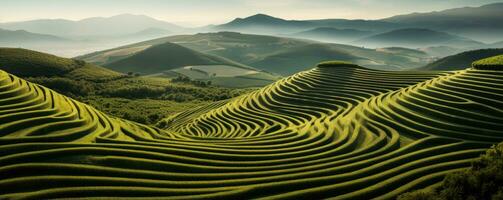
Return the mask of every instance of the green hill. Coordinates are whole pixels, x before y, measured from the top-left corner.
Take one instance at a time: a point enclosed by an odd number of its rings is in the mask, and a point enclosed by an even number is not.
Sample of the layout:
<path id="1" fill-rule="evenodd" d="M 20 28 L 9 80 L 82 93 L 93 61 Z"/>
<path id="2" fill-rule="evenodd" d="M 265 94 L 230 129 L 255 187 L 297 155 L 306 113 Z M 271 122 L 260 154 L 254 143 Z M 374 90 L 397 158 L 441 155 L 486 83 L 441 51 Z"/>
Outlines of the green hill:
<path id="1" fill-rule="evenodd" d="M 200 33 L 192 35 L 180 35 L 160 38 L 137 43 L 102 51 L 80 56 L 76 58 L 93 63 L 104 65 L 134 54 L 155 45 L 162 44 L 169 42 L 177 44 L 193 50 L 223 57 L 246 64 L 266 55 L 288 48 L 300 46 L 307 44 L 314 43 L 314 41 L 310 41 L 270 36 L 244 34 L 232 32 L 219 32 L 217 33 Z"/>
<path id="2" fill-rule="evenodd" d="M 503 54 L 503 49 L 482 49 L 478 50 L 469 51 L 446 57 L 434 62 L 422 67 L 417 69 L 424 70 L 459 70 L 469 68 L 473 62 L 481 59 L 502 54 Z"/>
<path id="3" fill-rule="evenodd" d="M 152 46 L 144 50 L 142 50 L 128 57 L 106 64 L 105 66 L 113 70 L 124 72 L 139 72 L 143 74 L 149 74 L 158 73 L 169 70 L 185 66 L 196 65 L 227 65 L 245 68 L 251 68 L 244 65 L 231 61 L 227 59 L 212 55 L 201 53 L 179 45 L 177 44 L 167 42 L 162 44 Z"/>
<path id="4" fill-rule="evenodd" d="M 477 61 L 472 63 L 472 68 L 480 70 L 503 70 L 503 54 L 500 55 L 491 57 L 480 60 Z"/>
<path id="5" fill-rule="evenodd" d="M 17 48 L 0 48 L 0 69 L 19 76 L 26 77 L 31 77 L 44 76 L 48 77 L 53 76 L 68 76 L 71 78 L 78 78 L 95 79 L 110 78 L 120 76 L 121 74 L 86 62 L 73 59 L 69 59 L 30 50 Z"/>
<path id="6" fill-rule="evenodd" d="M 357 41 L 355 43 L 367 46 L 382 47 L 396 46 L 412 48 L 417 48 L 433 46 L 447 46 L 465 48 L 471 47 L 475 47 L 484 44 L 470 39 L 457 36 L 442 32 L 427 29 L 413 28 L 408 28 L 406 29 L 400 29 L 367 37 Z"/>
<path id="7" fill-rule="evenodd" d="M 390 51 L 384 52 L 380 50 L 363 48 L 354 46 L 325 43 L 307 40 L 271 36 L 244 34 L 232 32 L 220 32 L 216 33 L 202 33 L 191 35 L 182 35 L 166 37 L 142 42 L 107 50 L 93 53 L 77 57 L 88 62 L 105 66 L 110 63 L 120 60 L 142 51 L 152 46 L 169 42 L 197 51 L 226 58 L 255 68 L 279 73 L 281 75 L 286 75 L 303 70 L 315 65 L 319 62 L 336 58 L 344 58 L 341 56 L 337 56 L 337 52 L 344 52 L 344 54 L 351 54 L 351 57 L 358 57 L 363 59 L 358 64 L 369 68 L 398 70 L 415 68 L 426 65 L 430 60 L 429 56 L 425 56 L 417 57 L 416 52 L 409 56 L 406 51 Z M 304 56 L 294 53 L 286 53 L 289 51 L 297 51 L 304 52 L 310 55 L 317 54 L 312 52 L 328 52 L 321 55 L 312 55 L 318 59 L 309 58 L 309 62 L 306 61 Z M 277 54 L 287 54 L 288 56 L 278 60 Z M 268 64 L 275 62 L 282 65 L 276 67 Z M 294 65 L 283 65 L 285 63 L 294 63 Z M 265 63 L 265 66 L 261 66 L 260 63 Z M 313 51 L 311 52 L 307 51 L 308 48 Z M 297 67 L 292 69 L 287 69 L 291 67 Z M 326 55 L 336 55 L 335 57 Z M 326 51 L 334 51 L 331 53 Z"/>

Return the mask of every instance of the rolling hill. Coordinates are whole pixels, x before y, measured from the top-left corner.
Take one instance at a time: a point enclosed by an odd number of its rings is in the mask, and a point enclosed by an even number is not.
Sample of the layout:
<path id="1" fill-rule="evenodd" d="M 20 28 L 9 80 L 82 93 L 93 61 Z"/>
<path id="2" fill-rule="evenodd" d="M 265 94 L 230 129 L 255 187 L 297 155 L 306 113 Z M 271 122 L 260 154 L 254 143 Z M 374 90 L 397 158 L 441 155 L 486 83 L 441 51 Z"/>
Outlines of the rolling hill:
<path id="1" fill-rule="evenodd" d="M 396 23 L 411 27 L 424 28 L 453 33 L 466 37 L 471 38 L 485 42 L 494 42 L 500 40 L 503 33 L 503 25 L 499 22 L 503 20 L 503 15 L 501 11 L 503 8 L 503 3 L 495 3 L 477 7 L 467 7 L 451 9 L 440 11 L 425 13 L 417 13 L 395 16 L 381 20 L 387 22 Z"/>
<path id="2" fill-rule="evenodd" d="M 179 35 L 166 37 L 145 41 L 111 49 L 97 52 L 85 55 L 79 56 L 77 58 L 91 62 L 105 65 L 113 61 L 115 57 L 123 57 L 128 56 L 154 45 L 170 42 L 204 53 L 216 55 L 246 64 L 251 62 L 256 59 L 268 54 L 288 48 L 300 46 L 307 44 L 314 43 L 314 41 L 308 41 L 297 39 L 284 38 L 271 36 L 243 34 L 232 32 L 220 32 L 216 33 L 200 33 L 192 35 Z"/>
<path id="3" fill-rule="evenodd" d="M 413 28 L 408 28 L 406 29 L 401 29 L 395 30 L 388 32 L 367 37 L 357 41 L 355 43 L 367 46 L 376 47 L 385 47 L 396 46 L 412 48 L 422 48 L 432 46 L 446 46 L 462 48 L 473 48 L 484 44 L 470 39 L 457 36 L 442 32 L 435 31 L 427 29 Z"/>
<path id="4" fill-rule="evenodd" d="M 354 41 L 373 34 L 373 32 L 369 31 L 365 31 L 354 29 L 341 29 L 329 27 L 320 27 L 300 32 L 289 35 L 289 36 L 309 39 L 321 41 L 333 42 L 342 43 L 346 43 Z"/>
<path id="5" fill-rule="evenodd" d="M 123 50 L 118 49 L 104 54 L 96 54 L 88 58 L 88 61 L 101 61 L 105 62 L 104 66 L 113 70 L 126 73 L 137 73 L 151 77 L 165 78 L 172 79 L 182 77 L 186 77 L 192 80 L 197 81 L 211 82 L 211 85 L 234 88 L 257 87 L 261 87 L 269 84 L 279 79 L 280 76 L 271 74 L 267 72 L 224 58 L 190 49 L 174 43 L 166 42 L 166 43 L 149 46 L 141 46 L 138 48 L 134 47 Z M 131 55 L 127 53 L 134 51 Z M 106 60 L 113 59 L 114 61 Z"/>
<path id="6" fill-rule="evenodd" d="M 470 67 L 473 62 L 481 59 L 489 57 L 503 54 L 503 49 L 479 49 L 481 50 L 476 50 L 464 52 L 454 55 L 446 57 L 429 64 L 417 69 L 424 70 L 436 70 L 440 71 L 451 70 L 460 70 L 465 69 Z"/>
<path id="7" fill-rule="evenodd" d="M 448 174 L 468 168 L 477 157 L 493 144 L 502 141 L 503 99 L 502 95 L 503 73 L 499 68 L 489 70 L 474 68 L 454 72 L 408 71 L 394 72 L 374 70 L 343 62 L 320 63 L 316 68 L 293 75 L 261 89 L 225 102 L 219 102 L 188 110 L 166 119 L 158 129 L 108 116 L 93 108 L 45 88 L 0 71 L 0 128 L 2 132 L 0 139 L 0 199 L 124 198 L 245 199 L 253 198 L 280 199 L 323 199 L 327 198 L 350 199 L 393 199 L 404 192 L 434 186 Z M 503 66 L 499 61 L 491 65 Z"/>
<path id="8" fill-rule="evenodd" d="M 406 51 L 396 52 L 391 51 L 385 52 L 374 49 L 367 49 L 354 46 L 323 43 L 314 41 L 281 37 L 258 35 L 244 34 L 232 32 L 220 32 L 216 33 L 201 33 L 193 35 L 180 35 L 161 38 L 142 42 L 76 57 L 85 61 L 101 65 L 106 65 L 114 61 L 134 54 L 154 45 L 170 42 L 189 48 L 193 50 L 226 58 L 258 69 L 275 71 L 281 75 L 288 75 L 297 70 L 301 71 L 309 68 L 320 61 L 328 60 L 336 58 L 344 58 L 337 53 L 351 54 L 355 57 L 363 58 L 357 63 L 368 68 L 398 70 L 415 68 L 426 65 L 429 61 L 429 57 L 416 57 L 417 54 L 411 55 L 407 55 Z M 307 49 L 323 54 L 318 55 L 314 55 L 317 59 L 304 60 L 304 57 L 298 53 L 288 53 L 288 51 L 296 51 L 309 53 L 311 55 L 316 53 L 307 52 Z M 279 65 L 274 67 L 269 65 L 261 66 L 260 64 L 276 63 Z M 289 56 L 278 59 L 278 54 L 282 54 Z M 287 69 L 294 66 L 298 67 L 294 69 Z M 296 65 L 289 65 L 294 62 Z M 345 61 L 353 61 L 349 59 Z"/>
<path id="9" fill-rule="evenodd" d="M 139 72 L 143 74 L 153 74 L 181 67 L 193 65 L 227 65 L 244 68 L 252 69 L 252 68 L 227 59 L 212 55 L 201 53 L 176 44 L 167 42 L 162 44 L 152 46 L 138 52 L 136 52 L 132 55 L 104 65 L 105 66 L 110 69 L 122 72 Z"/>
<path id="10" fill-rule="evenodd" d="M 67 76 L 74 79 L 88 79 L 92 80 L 112 78 L 121 76 L 120 73 L 107 69 L 101 67 L 96 65 L 73 59 L 69 59 L 35 51 L 17 48 L 0 48 L 0 69 L 22 77 L 36 77 Z"/>

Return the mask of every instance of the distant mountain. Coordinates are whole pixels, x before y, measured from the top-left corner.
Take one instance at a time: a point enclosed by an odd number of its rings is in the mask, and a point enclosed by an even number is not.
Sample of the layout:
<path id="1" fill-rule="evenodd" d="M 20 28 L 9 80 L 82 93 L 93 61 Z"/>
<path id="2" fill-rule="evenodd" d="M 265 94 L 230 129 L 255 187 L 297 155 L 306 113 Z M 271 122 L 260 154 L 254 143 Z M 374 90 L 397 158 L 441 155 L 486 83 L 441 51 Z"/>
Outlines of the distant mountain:
<path id="1" fill-rule="evenodd" d="M 464 48 L 473 47 L 484 44 L 470 39 L 457 36 L 442 32 L 427 29 L 413 28 L 408 28 L 406 29 L 400 29 L 380 34 L 375 35 L 359 40 L 354 43 L 359 44 L 366 46 L 377 47 L 396 46 L 414 48 L 418 48 L 432 46 L 439 46 L 441 45 L 445 46 L 458 47 Z"/>
<path id="2" fill-rule="evenodd" d="M 166 43 L 155 45 L 135 53 L 128 57 L 106 64 L 105 67 L 114 70 L 122 72 L 139 72 L 143 74 L 149 74 L 160 73 L 169 70 L 181 67 L 193 65 L 225 65 L 236 66 L 244 68 L 251 68 L 241 64 L 218 56 L 206 54 L 173 43 L 167 42 Z"/>
<path id="3" fill-rule="evenodd" d="M 373 20 L 358 20 L 336 19 L 306 20 L 287 20 L 263 14 L 258 14 L 244 18 L 237 18 L 228 23 L 211 27 L 212 29 L 217 30 L 235 31 L 262 34 L 283 34 L 292 33 L 309 30 L 310 29 L 324 27 L 334 27 L 340 29 L 357 29 L 365 31 L 386 31 L 401 27 L 397 24 L 388 22 Z"/>
<path id="4" fill-rule="evenodd" d="M 18 30 L 20 29 L 35 33 L 46 34 L 69 37 L 99 36 L 132 34 L 151 28 L 165 29 L 171 31 L 178 31 L 183 28 L 176 25 L 166 22 L 154 19 L 144 15 L 123 14 L 110 17 L 97 17 L 89 18 L 77 21 L 58 19 L 44 19 L 20 22 L 4 23 L 0 24 L 0 28 L 12 30 Z"/>
<path id="5" fill-rule="evenodd" d="M 365 31 L 354 29 L 341 29 L 329 27 L 320 27 L 300 32 L 289 35 L 290 36 L 303 38 L 331 42 L 340 42 L 342 43 L 354 41 L 373 34 L 373 32 L 369 31 Z"/>
<path id="6" fill-rule="evenodd" d="M 73 59 L 69 59 L 35 51 L 17 48 L 0 48 L 0 69 L 21 77 L 34 77 L 41 76 L 45 77 L 64 76 L 74 79 L 78 79 L 82 78 L 87 79 L 100 79 L 120 76 L 120 73 L 109 70 L 96 65 Z"/>
<path id="7" fill-rule="evenodd" d="M 478 50 L 469 51 L 454 55 L 443 58 L 435 62 L 429 64 L 418 69 L 423 70 L 441 70 L 439 71 L 448 70 L 458 70 L 465 69 L 470 67 L 472 62 L 485 58 L 503 54 L 503 49 L 482 49 Z"/>
<path id="8" fill-rule="evenodd" d="M 474 38 L 486 42 L 492 42 L 501 40 L 501 35 L 503 35 L 503 13 L 503 3 L 496 3 L 477 7 L 469 7 L 450 9 L 436 12 L 422 13 L 416 13 L 404 15 L 400 15 L 384 19 L 382 21 L 401 24 L 405 26 L 414 27 L 426 28 L 440 31 L 444 31 L 467 37 Z"/>
<path id="9" fill-rule="evenodd" d="M 316 25 L 312 23 L 304 21 L 294 20 L 286 20 L 278 18 L 263 14 L 257 14 L 244 18 L 237 18 L 232 21 L 231 22 L 213 27 L 214 29 L 221 30 L 247 32 L 279 33 L 283 33 L 307 29 Z"/>
<path id="10" fill-rule="evenodd" d="M 14 31 L 2 29 L 0 29 L 0 45 L 2 46 L 19 45 L 30 44 L 39 43 L 37 44 L 44 43 L 65 42 L 69 40 L 63 38 L 51 35 L 43 34 L 39 34 L 33 33 L 23 30 L 18 30 Z"/>
<path id="11" fill-rule="evenodd" d="M 477 7 L 466 7 L 426 13 L 415 13 L 395 16 L 379 20 L 366 20 L 358 19 L 354 20 L 344 19 L 295 20 L 287 20 L 263 14 L 259 14 L 244 18 L 238 18 L 228 23 L 211 27 L 212 30 L 223 30 L 262 34 L 289 34 L 322 27 L 328 27 L 340 29 L 355 29 L 364 31 L 381 32 L 386 32 L 398 29 L 411 28 L 418 28 L 429 29 L 441 32 L 445 32 L 485 42 L 493 42 L 501 40 L 501 35 L 503 35 L 503 18 L 503 3 L 496 3 Z"/>

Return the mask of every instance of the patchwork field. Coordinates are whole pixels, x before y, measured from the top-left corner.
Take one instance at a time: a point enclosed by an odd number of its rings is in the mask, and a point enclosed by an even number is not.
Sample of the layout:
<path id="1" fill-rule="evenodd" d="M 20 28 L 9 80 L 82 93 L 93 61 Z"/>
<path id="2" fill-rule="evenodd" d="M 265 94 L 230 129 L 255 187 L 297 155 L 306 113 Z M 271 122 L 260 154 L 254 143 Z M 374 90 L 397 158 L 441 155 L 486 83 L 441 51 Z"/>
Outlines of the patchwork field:
<path id="1" fill-rule="evenodd" d="M 496 60 L 480 63 L 485 66 L 452 72 L 391 72 L 372 70 L 347 63 L 333 62 L 320 64 L 315 68 L 290 76 L 261 89 L 228 101 L 217 102 L 180 113 L 164 120 L 155 128 L 108 116 L 93 108 L 38 85 L 30 83 L 0 70 L 0 199 L 40 199 L 81 197 L 135 199 L 317 199 L 322 198 L 345 199 L 392 199 L 404 192 L 434 186 L 448 173 L 469 167 L 471 162 L 493 144 L 503 141 L 503 88 L 503 71 L 499 70 Z"/>

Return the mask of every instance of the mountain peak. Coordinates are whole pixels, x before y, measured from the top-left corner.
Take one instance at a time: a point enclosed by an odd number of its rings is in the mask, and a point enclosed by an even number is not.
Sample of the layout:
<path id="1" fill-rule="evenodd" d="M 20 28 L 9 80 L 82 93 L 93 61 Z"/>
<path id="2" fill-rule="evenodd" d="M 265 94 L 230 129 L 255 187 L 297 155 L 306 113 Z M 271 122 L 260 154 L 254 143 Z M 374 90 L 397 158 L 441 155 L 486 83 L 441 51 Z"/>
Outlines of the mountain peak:
<path id="1" fill-rule="evenodd" d="M 268 15 L 260 13 L 247 17 L 247 19 L 280 19 L 278 18 Z"/>
<path id="2" fill-rule="evenodd" d="M 259 13 L 245 18 L 237 18 L 233 21 L 236 22 L 241 22 L 246 21 L 244 22 L 262 23 L 281 22 L 287 21 L 286 20 L 279 18 L 274 17 L 269 15 Z"/>

